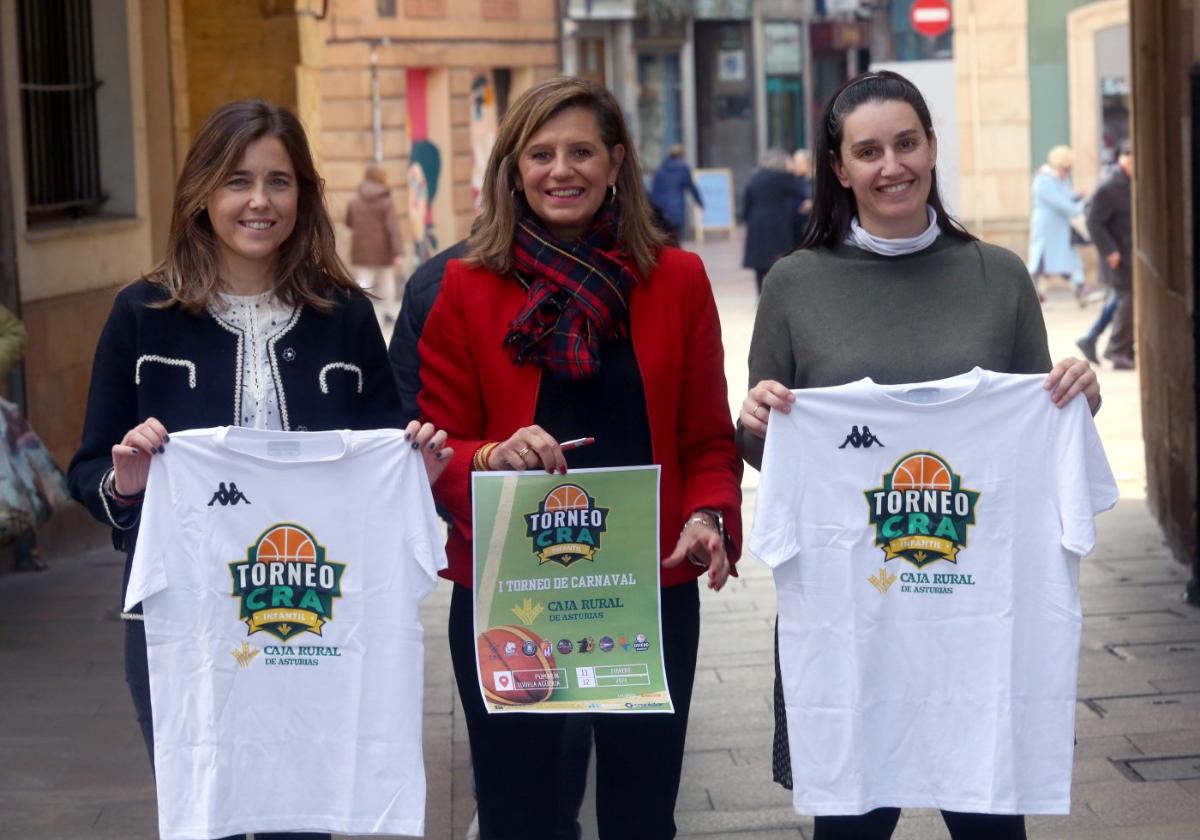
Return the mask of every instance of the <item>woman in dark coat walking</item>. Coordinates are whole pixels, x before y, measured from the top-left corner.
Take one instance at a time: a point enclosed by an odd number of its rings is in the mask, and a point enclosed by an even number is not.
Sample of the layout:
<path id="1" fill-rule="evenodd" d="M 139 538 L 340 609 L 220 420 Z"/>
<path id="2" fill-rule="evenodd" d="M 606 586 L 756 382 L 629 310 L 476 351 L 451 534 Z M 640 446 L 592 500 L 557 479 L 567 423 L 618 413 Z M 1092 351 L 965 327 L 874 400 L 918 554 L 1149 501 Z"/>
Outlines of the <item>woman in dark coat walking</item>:
<path id="1" fill-rule="evenodd" d="M 772 150 L 765 154 L 758 168 L 751 177 L 745 191 L 742 216 L 746 226 L 746 236 L 743 267 L 754 269 L 757 289 L 761 293 L 764 276 L 776 261 L 793 250 L 793 237 L 792 220 L 797 213 L 803 197 L 799 180 L 787 170 L 787 157 L 785 153 Z"/>

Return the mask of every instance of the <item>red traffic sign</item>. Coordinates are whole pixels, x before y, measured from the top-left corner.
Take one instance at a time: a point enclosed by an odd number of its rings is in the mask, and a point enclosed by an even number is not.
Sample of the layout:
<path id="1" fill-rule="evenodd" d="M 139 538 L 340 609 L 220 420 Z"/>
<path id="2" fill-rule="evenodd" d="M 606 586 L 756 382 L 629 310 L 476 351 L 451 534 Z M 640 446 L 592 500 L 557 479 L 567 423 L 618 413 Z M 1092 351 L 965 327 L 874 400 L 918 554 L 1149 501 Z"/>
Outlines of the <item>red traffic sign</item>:
<path id="1" fill-rule="evenodd" d="M 915 0 L 910 9 L 910 21 L 915 31 L 923 36 L 935 38 L 950 30 L 952 19 L 951 6 L 949 0 Z"/>

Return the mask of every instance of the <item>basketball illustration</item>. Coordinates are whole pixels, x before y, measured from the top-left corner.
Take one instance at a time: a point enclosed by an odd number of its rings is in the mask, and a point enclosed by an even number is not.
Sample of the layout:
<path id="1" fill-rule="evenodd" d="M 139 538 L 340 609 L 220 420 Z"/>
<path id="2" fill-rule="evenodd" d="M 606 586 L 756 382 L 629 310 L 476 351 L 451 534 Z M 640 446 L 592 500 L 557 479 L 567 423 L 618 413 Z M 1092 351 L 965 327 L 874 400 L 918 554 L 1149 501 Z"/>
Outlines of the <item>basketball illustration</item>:
<path id="1" fill-rule="evenodd" d="M 953 490 L 951 472 L 948 466 L 938 458 L 927 453 L 919 453 L 907 457 L 898 464 L 893 472 L 891 490 Z"/>
<path id="2" fill-rule="evenodd" d="M 585 491 L 576 485 L 570 484 L 564 484 L 554 489 L 546 496 L 544 510 L 546 511 L 584 509 L 589 508 L 589 500 Z"/>
<path id="3" fill-rule="evenodd" d="M 256 547 L 256 559 L 261 563 L 284 562 L 316 563 L 316 547 L 311 537 L 301 528 L 290 525 L 278 525 L 263 534 Z"/>
<path id="4" fill-rule="evenodd" d="M 528 628 L 515 625 L 505 625 L 489 629 L 477 637 L 477 649 L 480 675 L 486 701 L 500 705 L 524 705 L 537 703 L 549 698 L 555 687 L 555 662 L 553 656 L 546 653 L 547 649 L 542 639 Z M 534 655 L 524 654 L 526 643 L 533 643 Z M 516 654 L 507 654 L 506 649 L 510 644 L 515 646 Z"/>

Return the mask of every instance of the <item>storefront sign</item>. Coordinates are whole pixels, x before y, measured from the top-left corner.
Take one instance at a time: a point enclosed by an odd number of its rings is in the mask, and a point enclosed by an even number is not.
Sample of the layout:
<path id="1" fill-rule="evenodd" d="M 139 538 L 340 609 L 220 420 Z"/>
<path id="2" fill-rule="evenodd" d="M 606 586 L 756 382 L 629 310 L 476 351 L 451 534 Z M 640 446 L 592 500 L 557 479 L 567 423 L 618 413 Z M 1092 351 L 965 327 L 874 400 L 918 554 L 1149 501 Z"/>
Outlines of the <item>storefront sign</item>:
<path id="1" fill-rule="evenodd" d="M 695 0 L 695 6 L 694 19 L 699 20 L 750 20 L 752 16 L 752 0 Z"/>
<path id="2" fill-rule="evenodd" d="M 764 69 L 767 75 L 793 75 L 802 73 L 804 58 L 800 25 L 793 22 L 768 22 L 763 24 Z"/>

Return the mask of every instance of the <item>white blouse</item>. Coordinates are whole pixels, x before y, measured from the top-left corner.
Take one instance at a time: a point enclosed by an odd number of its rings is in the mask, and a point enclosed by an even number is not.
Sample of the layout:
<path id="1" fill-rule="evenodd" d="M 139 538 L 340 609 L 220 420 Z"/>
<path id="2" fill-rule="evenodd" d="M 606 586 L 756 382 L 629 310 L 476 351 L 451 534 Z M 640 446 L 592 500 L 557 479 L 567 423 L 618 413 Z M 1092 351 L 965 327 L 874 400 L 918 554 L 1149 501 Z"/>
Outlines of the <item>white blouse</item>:
<path id="1" fill-rule="evenodd" d="M 226 329 L 240 334 L 240 392 L 238 426 L 279 431 L 284 429 L 280 407 L 281 399 L 270 353 L 271 341 L 284 332 L 292 325 L 296 307 L 285 304 L 271 290 L 257 295 L 246 296 L 218 293 L 219 301 L 210 305 L 210 312 Z"/>

